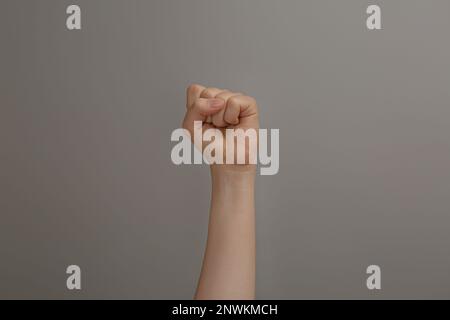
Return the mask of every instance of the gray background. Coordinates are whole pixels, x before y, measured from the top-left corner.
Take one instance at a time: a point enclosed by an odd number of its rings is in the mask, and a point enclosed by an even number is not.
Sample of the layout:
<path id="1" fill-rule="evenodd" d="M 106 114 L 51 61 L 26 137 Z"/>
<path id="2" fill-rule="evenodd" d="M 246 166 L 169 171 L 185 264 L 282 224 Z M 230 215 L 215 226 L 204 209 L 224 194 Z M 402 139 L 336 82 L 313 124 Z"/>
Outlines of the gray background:
<path id="1" fill-rule="evenodd" d="M 257 298 L 450 298 L 450 27 L 450 0 L 413 0 L 379 1 L 341 0 L 275 1 L 269 0 L 35 1 L 1 0 L 0 17 L 0 298 L 192 298 L 200 268 L 207 229 L 209 198 L 209 170 L 204 166 L 174 166 L 170 159 L 172 129 L 178 128 L 184 113 L 185 87 L 192 82 L 242 91 L 256 97 L 260 105 L 262 128 L 280 128 L 280 173 L 275 176 L 257 177 Z M 67 31 L 65 8 L 73 2 L 82 6 L 82 31 Z M 72 263 L 83 268 L 82 291 L 67 291 L 65 268 Z M 367 5 L 381 4 L 383 31 L 368 31 L 365 26 Z M 382 266 L 382 291 L 367 291 L 365 268 L 372 263 Z"/>

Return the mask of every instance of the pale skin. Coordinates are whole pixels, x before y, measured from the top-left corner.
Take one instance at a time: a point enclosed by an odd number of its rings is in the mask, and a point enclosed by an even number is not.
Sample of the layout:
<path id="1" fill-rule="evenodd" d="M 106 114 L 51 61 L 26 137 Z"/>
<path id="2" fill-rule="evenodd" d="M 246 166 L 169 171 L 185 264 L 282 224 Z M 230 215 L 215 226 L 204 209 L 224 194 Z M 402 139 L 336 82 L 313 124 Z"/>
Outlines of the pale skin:
<path id="1" fill-rule="evenodd" d="M 197 289 L 195 295 L 195 299 L 255 299 L 255 213 L 254 194 L 255 164 L 211 164 L 212 190 L 207 243 Z M 194 121 L 202 121 L 203 132 L 210 128 L 216 128 L 223 131 L 228 128 L 259 129 L 258 108 L 255 100 L 246 95 L 216 88 L 209 88 L 199 85 L 190 85 L 187 91 L 187 111 L 182 125 L 193 135 L 194 127 Z"/>

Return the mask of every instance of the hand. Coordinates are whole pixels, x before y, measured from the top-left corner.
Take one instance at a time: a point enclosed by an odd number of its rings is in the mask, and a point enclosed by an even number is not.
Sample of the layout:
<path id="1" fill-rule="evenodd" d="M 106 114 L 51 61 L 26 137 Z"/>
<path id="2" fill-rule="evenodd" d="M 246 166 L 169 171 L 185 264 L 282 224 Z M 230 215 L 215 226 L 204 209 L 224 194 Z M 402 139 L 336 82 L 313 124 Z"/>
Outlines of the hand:
<path id="1" fill-rule="evenodd" d="M 207 88 L 203 86 L 194 84 L 187 89 L 187 111 L 183 123 L 183 127 L 189 131 L 192 138 L 194 137 L 194 122 L 199 120 L 202 124 L 202 131 L 204 136 L 205 131 L 209 129 L 218 129 L 222 134 L 220 139 L 223 147 L 222 153 L 224 157 L 223 163 L 225 163 L 226 153 L 226 146 L 233 142 L 235 150 L 234 154 L 235 158 L 233 164 L 215 164 L 211 166 L 213 174 L 217 173 L 233 171 L 247 171 L 254 172 L 256 166 L 250 163 L 250 152 L 249 148 L 250 144 L 235 138 L 231 141 L 227 141 L 225 129 L 256 129 L 256 134 L 259 127 L 258 114 L 258 108 L 256 102 L 253 98 L 242 94 L 215 88 Z M 239 148 L 245 148 L 245 162 L 242 164 L 237 164 L 237 156 Z M 202 136 L 202 145 L 198 146 L 202 151 L 207 147 L 209 143 L 204 141 Z M 257 149 L 257 140 L 255 142 Z M 251 151 L 256 153 L 256 150 Z"/>

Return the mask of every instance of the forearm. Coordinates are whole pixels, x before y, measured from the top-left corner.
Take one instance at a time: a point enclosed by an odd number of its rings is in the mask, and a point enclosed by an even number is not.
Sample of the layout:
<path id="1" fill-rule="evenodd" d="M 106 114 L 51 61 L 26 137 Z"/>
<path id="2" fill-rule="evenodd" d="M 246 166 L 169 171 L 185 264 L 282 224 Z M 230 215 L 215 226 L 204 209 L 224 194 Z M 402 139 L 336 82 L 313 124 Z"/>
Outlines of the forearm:
<path id="1" fill-rule="evenodd" d="M 229 169 L 219 169 L 213 166 L 211 170 L 212 178 L 212 195 L 207 244 L 200 278 L 195 298 L 200 299 L 253 299 L 255 295 L 255 219 L 254 196 L 254 185 L 255 173 L 254 166 Z"/>

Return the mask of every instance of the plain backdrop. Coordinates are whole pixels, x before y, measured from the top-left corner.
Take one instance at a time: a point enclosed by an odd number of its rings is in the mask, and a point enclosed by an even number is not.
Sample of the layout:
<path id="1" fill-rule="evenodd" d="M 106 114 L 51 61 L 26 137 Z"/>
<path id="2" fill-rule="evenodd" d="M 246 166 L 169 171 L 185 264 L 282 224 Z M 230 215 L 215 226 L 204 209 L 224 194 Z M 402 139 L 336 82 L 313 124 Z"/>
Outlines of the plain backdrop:
<path id="1" fill-rule="evenodd" d="M 262 299 L 345 298 L 450 298 L 450 2 L 446 0 L 398 0 L 394 1 L 326 0 L 150 0 L 41 1 L 1 0 L 0 15 L 0 298 L 99 298 L 190 299 L 194 294 L 206 239 L 210 190 L 209 171 L 206 166 L 174 166 L 171 161 L 171 132 L 179 127 L 185 111 L 185 88 L 192 82 L 245 92 L 259 101 L 262 128 L 280 128 L 280 174 L 257 177 L 257 297 Z M 382 31 L 369 31 L 366 27 L 366 7 L 372 3 L 382 6 Z M 373 263 L 382 267 L 382 290 L 370 292 L 366 287 L 366 268 Z M 76 3 L 82 8 L 82 31 L 66 30 L 66 7 Z M 78 264 L 82 271 L 82 291 L 66 290 L 66 266 Z"/>

